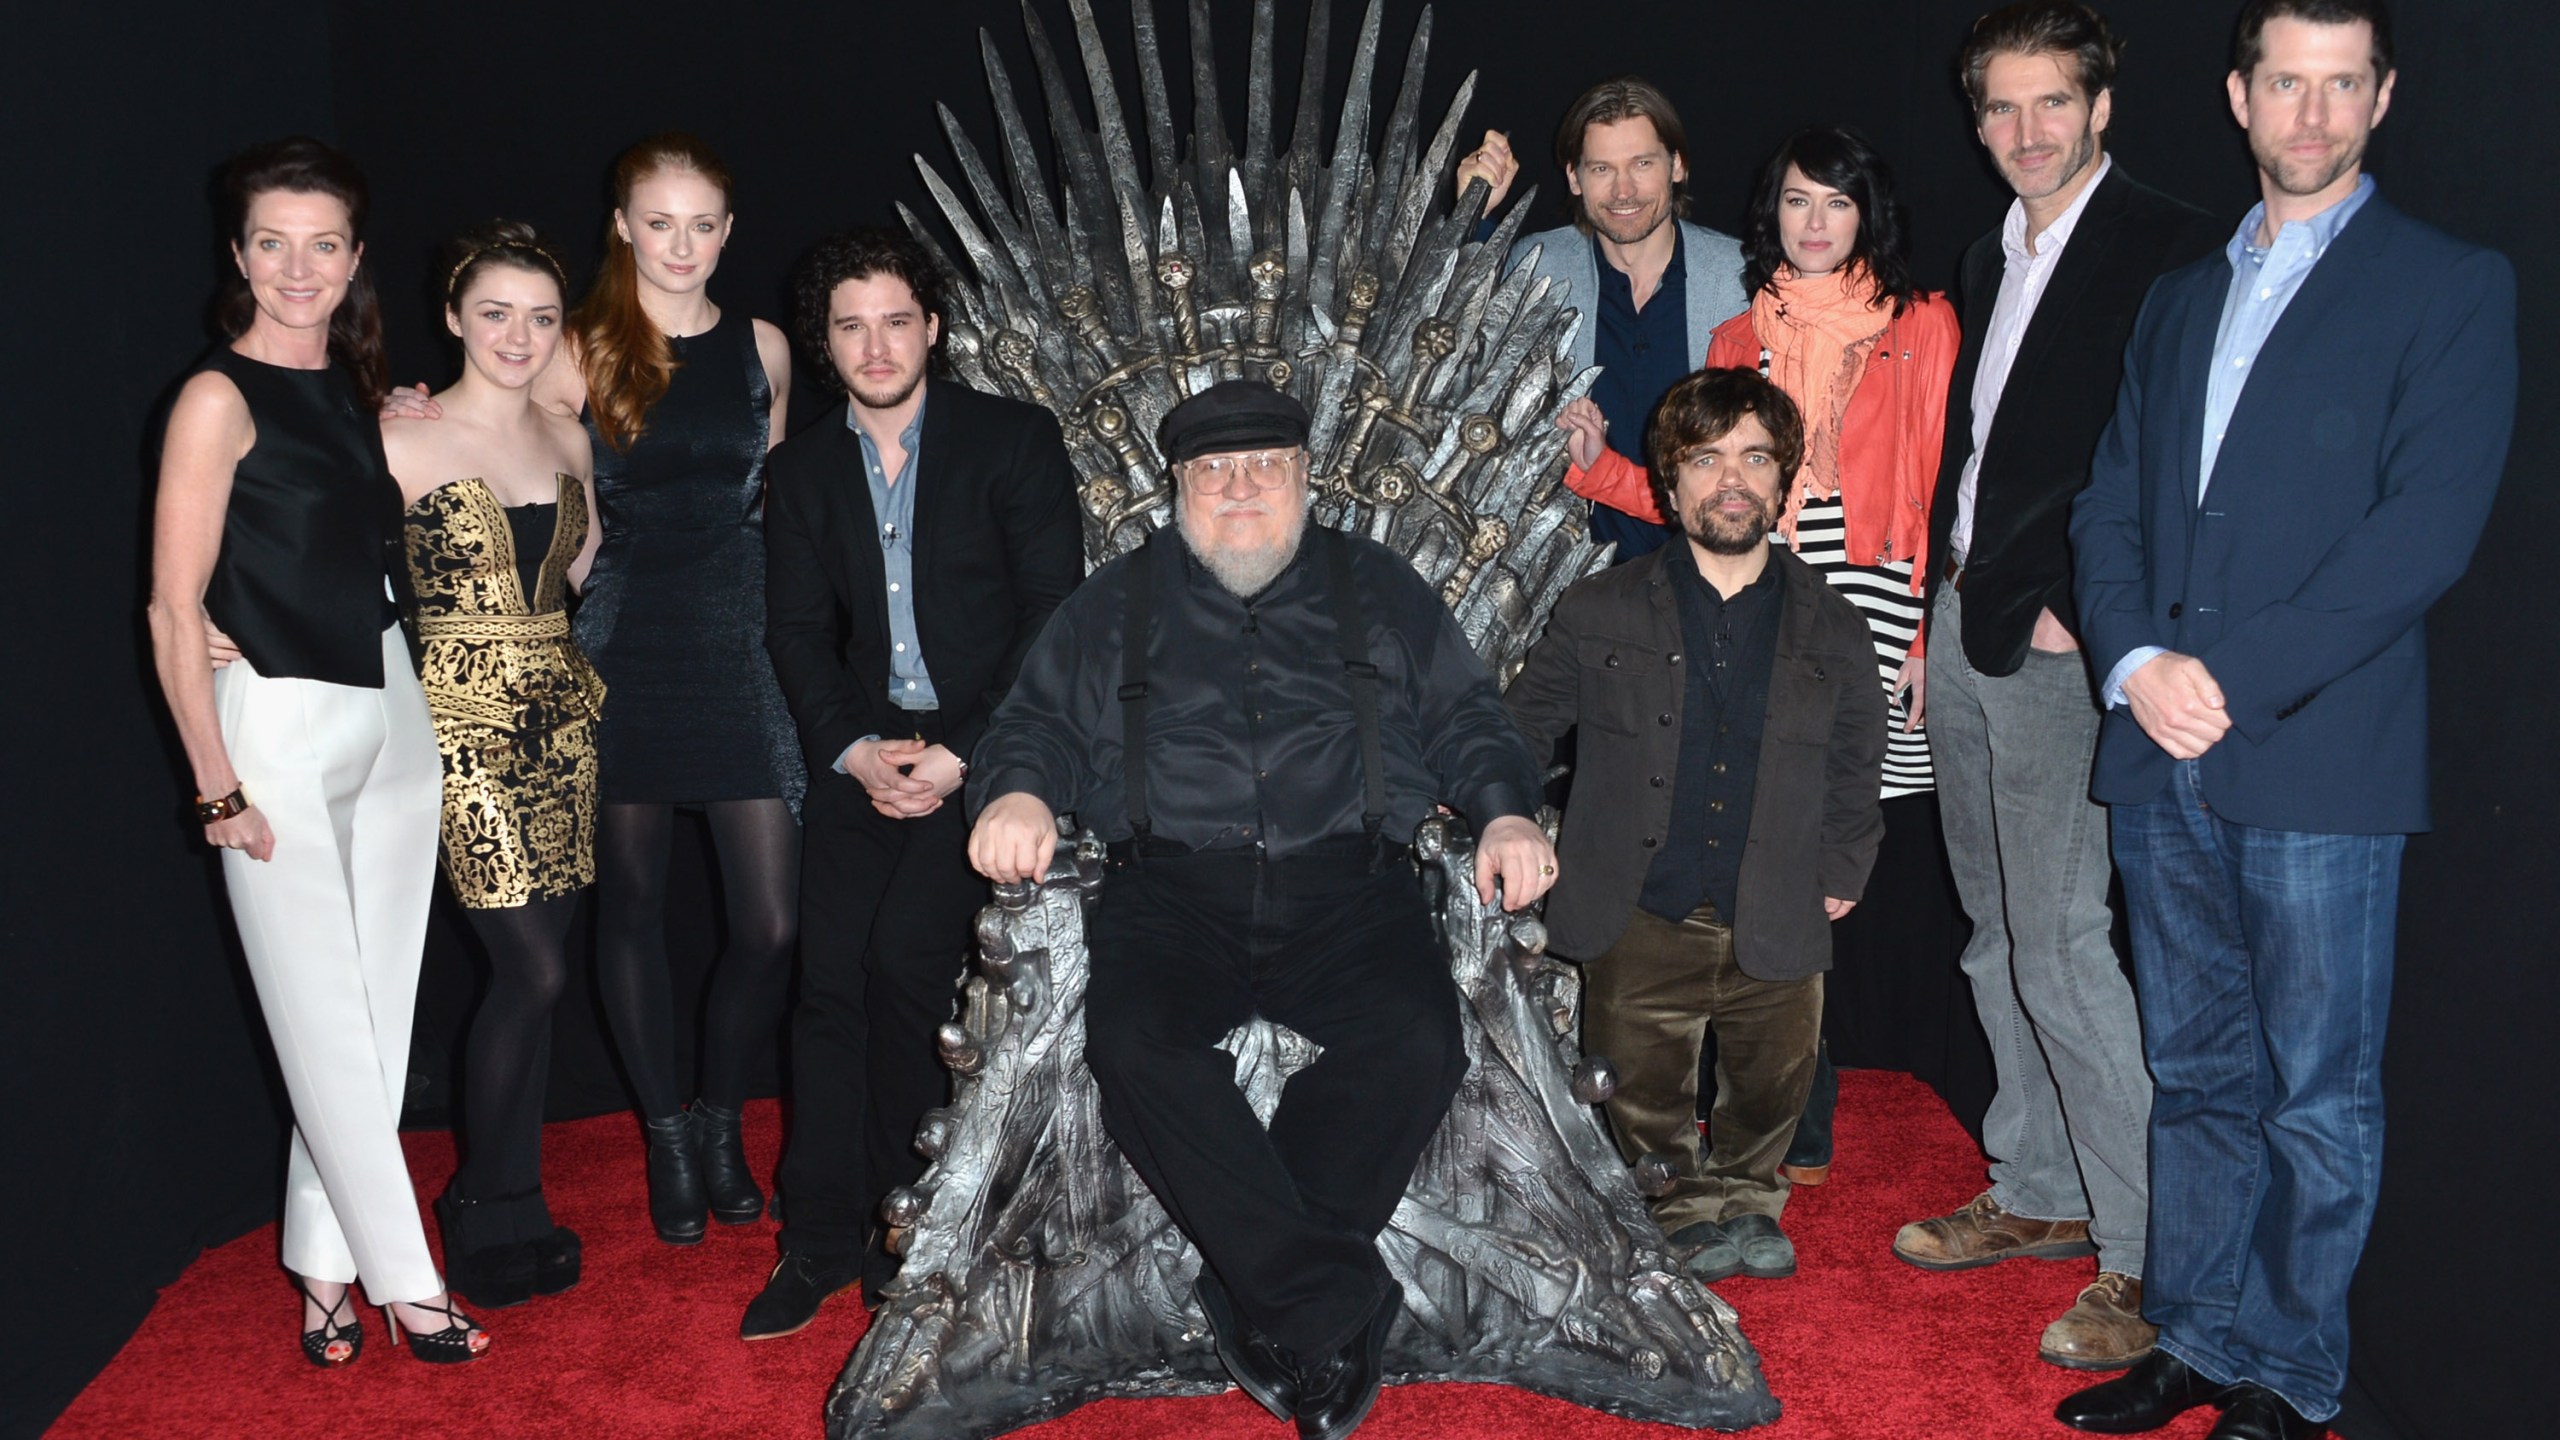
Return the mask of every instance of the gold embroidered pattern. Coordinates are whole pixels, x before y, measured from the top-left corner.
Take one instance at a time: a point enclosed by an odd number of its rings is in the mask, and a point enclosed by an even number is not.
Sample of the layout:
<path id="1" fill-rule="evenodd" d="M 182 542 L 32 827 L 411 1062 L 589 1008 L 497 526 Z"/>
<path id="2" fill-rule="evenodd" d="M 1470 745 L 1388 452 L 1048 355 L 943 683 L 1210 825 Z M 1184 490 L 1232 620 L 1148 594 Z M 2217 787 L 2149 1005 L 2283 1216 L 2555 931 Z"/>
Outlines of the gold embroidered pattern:
<path id="1" fill-rule="evenodd" d="M 419 608 L 422 678 L 443 761 L 442 840 L 448 878 L 459 902 L 471 908 L 507 908 L 571 893 L 593 882 L 597 755 L 593 730 L 604 700 L 604 685 L 568 634 L 566 570 L 582 545 L 588 524 L 582 485 L 566 475 L 558 477 L 558 519 L 531 598 L 524 595 L 506 511 L 483 480 L 458 480 L 425 494 L 406 511 L 406 550 Z"/>

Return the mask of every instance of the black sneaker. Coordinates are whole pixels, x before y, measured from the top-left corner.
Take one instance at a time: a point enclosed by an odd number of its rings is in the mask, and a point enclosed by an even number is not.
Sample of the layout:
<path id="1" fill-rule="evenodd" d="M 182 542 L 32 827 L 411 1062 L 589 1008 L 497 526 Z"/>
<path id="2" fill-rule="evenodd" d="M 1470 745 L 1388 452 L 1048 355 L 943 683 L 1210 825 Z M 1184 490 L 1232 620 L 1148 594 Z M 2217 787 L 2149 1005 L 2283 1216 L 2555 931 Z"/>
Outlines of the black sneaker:
<path id="1" fill-rule="evenodd" d="M 756 1298 L 748 1305 L 740 1327 L 741 1340 L 754 1341 L 795 1334 L 810 1325 L 824 1301 L 861 1283 L 862 1274 L 858 1257 L 824 1257 L 786 1251 Z"/>

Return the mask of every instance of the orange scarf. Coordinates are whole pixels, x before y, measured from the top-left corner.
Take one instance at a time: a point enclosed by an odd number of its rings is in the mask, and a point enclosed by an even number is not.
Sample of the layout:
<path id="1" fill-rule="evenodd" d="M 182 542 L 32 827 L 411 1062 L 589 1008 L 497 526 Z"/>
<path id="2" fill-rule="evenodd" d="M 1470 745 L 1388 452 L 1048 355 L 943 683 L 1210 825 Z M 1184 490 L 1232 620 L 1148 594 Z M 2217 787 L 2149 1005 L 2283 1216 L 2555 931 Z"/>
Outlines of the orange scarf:
<path id="1" fill-rule="evenodd" d="M 1828 498 L 1840 492 L 1842 421 L 1858 381 L 1893 315 L 1892 301 L 1881 296 L 1863 265 L 1844 265 L 1824 275 L 1805 276 L 1782 264 L 1769 283 L 1752 297 L 1752 326 L 1767 355 L 1767 376 L 1798 403 L 1805 430 L 1805 456 L 1779 528 L 1791 542 L 1799 510 L 1808 497 Z"/>

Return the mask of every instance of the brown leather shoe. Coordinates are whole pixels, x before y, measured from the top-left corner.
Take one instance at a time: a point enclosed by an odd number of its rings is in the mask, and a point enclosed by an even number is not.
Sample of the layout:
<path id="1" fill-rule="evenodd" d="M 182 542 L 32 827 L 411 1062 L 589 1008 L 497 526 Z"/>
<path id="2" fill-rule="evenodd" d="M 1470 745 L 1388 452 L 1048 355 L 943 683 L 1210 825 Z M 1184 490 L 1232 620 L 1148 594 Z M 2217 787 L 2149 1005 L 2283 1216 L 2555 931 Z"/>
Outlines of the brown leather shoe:
<path id="1" fill-rule="evenodd" d="M 1829 1178 L 1831 1166 L 1828 1162 L 1820 1165 L 1803 1166 L 1782 1164 L 1779 1172 L 1794 1185 L 1809 1187 L 1819 1186 Z"/>
<path id="2" fill-rule="evenodd" d="M 2097 1371 L 2125 1369 L 2152 1351 L 2159 1331 L 2141 1315 L 2142 1280 L 2121 1273 L 2101 1271 L 2096 1280 L 2081 1291 L 2074 1305 L 2045 1330 L 2039 1344 L 2039 1357 L 2054 1365 L 2081 1370 Z"/>
<path id="3" fill-rule="evenodd" d="M 1906 1224 L 1893 1241 L 1893 1254 L 1907 1263 L 1926 1270 L 1947 1271 L 1975 1268 L 2014 1258 L 2062 1259 L 2095 1254 L 2086 1220 L 2040 1220 L 2012 1215 L 2001 1208 L 1987 1191 L 1952 1214 Z"/>

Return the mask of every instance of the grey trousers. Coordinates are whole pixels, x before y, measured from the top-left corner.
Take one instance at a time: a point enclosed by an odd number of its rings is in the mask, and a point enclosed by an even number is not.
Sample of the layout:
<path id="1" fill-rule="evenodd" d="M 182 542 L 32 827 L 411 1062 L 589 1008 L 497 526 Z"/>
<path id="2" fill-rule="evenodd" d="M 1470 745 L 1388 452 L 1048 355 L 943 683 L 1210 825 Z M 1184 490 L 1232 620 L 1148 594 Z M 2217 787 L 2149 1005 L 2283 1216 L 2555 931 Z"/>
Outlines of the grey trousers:
<path id="1" fill-rule="evenodd" d="M 1998 678 L 1977 672 L 1963 656 L 1959 594 L 1943 585 L 1937 601 L 1928 664 L 1928 724 L 1949 864 L 1974 932 L 1962 959 L 1994 1057 L 1997 1090 L 1983 1123 L 1993 1199 L 2010 1213 L 2038 1219 L 2089 1219 L 2101 1269 L 2141 1277 L 2144 1268 L 2148 1193 L 2147 1127 L 2152 1098 L 2134 995 L 2110 941 L 2108 817 L 2087 793 L 2100 718 L 2082 657 L 2031 650 L 2018 673 Z"/>

